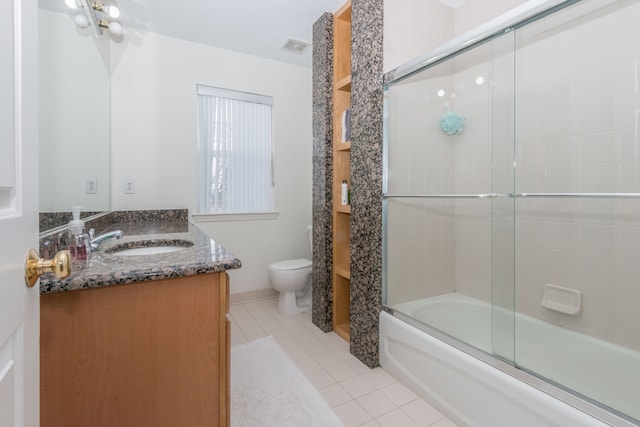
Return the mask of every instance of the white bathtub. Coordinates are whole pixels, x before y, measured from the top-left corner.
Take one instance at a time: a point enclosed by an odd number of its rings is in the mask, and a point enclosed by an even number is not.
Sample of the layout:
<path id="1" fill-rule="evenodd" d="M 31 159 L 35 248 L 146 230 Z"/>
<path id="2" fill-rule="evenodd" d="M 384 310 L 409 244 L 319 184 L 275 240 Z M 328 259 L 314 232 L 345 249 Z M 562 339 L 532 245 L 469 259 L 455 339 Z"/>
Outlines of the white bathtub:
<path id="1" fill-rule="evenodd" d="M 471 350 L 472 356 L 383 311 L 380 316 L 380 364 L 389 372 L 410 387 L 452 419 L 464 426 L 510 427 L 575 426 L 602 426 L 609 425 L 542 391 L 554 390 L 546 384 L 499 361 L 485 363 L 475 356 L 487 359 L 483 353 Z M 395 306 L 395 310 L 445 332 L 486 352 L 490 352 L 492 340 L 491 325 L 501 325 L 508 334 L 515 327 L 518 339 L 514 350 L 510 339 L 493 338 L 497 353 L 509 358 L 515 353 L 518 364 L 640 420 L 640 354 L 636 352 L 519 314 L 515 318 L 506 311 L 492 310 L 491 304 L 459 294 L 453 293 Z M 596 409 L 597 414 L 612 424 L 620 420 L 620 425 L 631 425 Z M 523 377 L 538 387 L 534 387 L 515 377 Z"/>

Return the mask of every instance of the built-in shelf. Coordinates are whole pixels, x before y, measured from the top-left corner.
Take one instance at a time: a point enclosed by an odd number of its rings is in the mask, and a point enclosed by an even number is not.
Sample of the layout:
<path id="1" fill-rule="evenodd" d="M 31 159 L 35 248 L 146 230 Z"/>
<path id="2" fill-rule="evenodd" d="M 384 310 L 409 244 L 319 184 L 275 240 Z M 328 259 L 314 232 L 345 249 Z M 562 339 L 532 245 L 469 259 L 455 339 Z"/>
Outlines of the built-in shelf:
<path id="1" fill-rule="evenodd" d="M 346 322 L 341 324 L 336 324 L 334 327 L 334 332 L 338 335 L 344 339 L 348 341 L 350 338 L 350 322 Z"/>
<path id="2" fill-rule="evenodd" d="M 341 185 L 345 180 L 350 189 L 351 179 L 351 141 L 342 142 L 343 133 L 342 124 L 344 111 L 351 107 L 351 1 L 349 0 L 334 14 L 333 85 L 333 174 L 333 268 L 332 276 L 333 314 L 333 330 L 340 336 L 348 341 L 350 333 L 350 222 L 351 205 L 341 205 Z"/>
<path id="3" fill-rule="evenodd" d="M 336 83 L 336 90 L 341 91 L 350 92 L 351 90 L 351 75 L 348 75 Z"/>
<path id="4" fill-rule="evenodd" d="M 348 267 L 346 268 L 338 266 L 336 266 L 335 269 L 335 273 L 340 276 L 348 280 L 350 280 L 350 272 Z"/>
<path id="5" fill-rule="evenodd" d="M 343 142 L 339 144 L 336 148 L 337 151 L 350 151 L 351 149 L 351 141 L 346 141 L 348 142 Z"/>

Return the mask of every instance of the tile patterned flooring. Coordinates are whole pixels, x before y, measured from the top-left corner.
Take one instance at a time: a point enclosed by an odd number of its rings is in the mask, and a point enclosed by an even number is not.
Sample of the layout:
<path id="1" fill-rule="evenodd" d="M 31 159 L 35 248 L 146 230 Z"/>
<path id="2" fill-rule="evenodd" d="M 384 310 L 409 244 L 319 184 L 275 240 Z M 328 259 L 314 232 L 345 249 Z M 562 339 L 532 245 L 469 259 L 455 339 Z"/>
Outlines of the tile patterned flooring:
<path id="1" fill-rule="evenodd" d="M 264 299 L 230 306 L 231 336 L 231 346 L 241 344 L 266 335 L 272 335 L 333 409 L 346 427 L 457 427 L 454 423 L 386 372 L 381 368 L 370 369 L 350 354 L 347 342 L 332 332 L 324 334 L 312 322 L 310 313 L 291 316 L 280 315 L 276 309 L 276 298 Z"/>

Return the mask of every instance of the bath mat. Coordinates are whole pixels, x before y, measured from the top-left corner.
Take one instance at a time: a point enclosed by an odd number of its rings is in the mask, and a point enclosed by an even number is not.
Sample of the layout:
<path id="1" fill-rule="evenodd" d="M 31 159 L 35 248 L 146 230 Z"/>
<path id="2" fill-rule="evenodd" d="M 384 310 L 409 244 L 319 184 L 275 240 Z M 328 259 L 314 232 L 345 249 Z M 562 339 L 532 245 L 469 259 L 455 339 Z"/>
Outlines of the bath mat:
<path id="1" fill-rule="evenodd" d="M 268 336 L 243 344 L 231 347 L 231 427 L 344 427 L 330 407 L 279 345 L 272 337 Z"/>

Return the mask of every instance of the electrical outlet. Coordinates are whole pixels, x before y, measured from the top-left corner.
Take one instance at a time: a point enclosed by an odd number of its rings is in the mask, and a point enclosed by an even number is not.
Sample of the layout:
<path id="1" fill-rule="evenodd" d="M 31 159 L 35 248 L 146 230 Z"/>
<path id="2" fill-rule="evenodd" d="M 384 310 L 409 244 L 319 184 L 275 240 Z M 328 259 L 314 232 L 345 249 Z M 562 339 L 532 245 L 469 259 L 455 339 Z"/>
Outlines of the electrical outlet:
<path id="1" fill-rule="evenodd" d="M 88 194 L 96 194 L 97 192 L 97 179 L 95 178 L 87 178 L 85 181 L 85 193 Z"/>
<path id="2" fill-rule="evenodd" d="M 135 180 L 131 179 L 125 179 L 124 182 L 124 194 L 135 194 Z"/>

